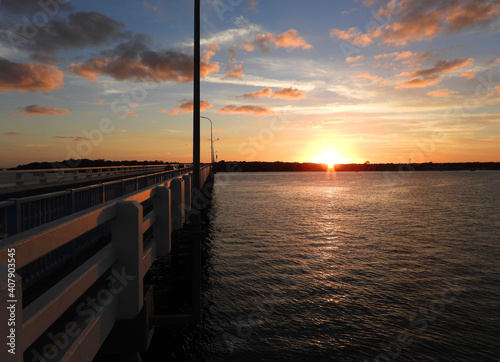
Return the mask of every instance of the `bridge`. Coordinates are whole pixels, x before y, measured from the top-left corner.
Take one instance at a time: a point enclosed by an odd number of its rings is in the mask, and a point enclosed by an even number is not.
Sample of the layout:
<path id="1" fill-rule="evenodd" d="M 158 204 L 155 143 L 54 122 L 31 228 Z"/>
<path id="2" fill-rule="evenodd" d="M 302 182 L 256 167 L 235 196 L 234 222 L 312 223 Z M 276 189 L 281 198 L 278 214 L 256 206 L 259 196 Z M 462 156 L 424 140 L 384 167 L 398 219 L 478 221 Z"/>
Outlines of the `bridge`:
<path id="1" fill-rule="evenodd" d="M 167 256 L 171 251 L 175 233 L 189 225 L 189 216 L 200 211 L 207 199 L 207 186 L 200 191 L 192 185 L 193 173 L 191 169 L 165 171 L 47 194 L 8 200 L 0 203 L 0 226 L 4 238 L 0 242 L 0 334 L 4 339 L 0 345 L 0 360 L 19 361 L 81 361 L 92 360 L 106 341 L 110 352 L 119 352 L 109 340 L 119 340 L 133 352 L 144 352 L 148 348 L 156 323 L 161 325 L 196 321 L 199 316 L 199 295 L 195 295 L 199 284 L 195 276 L 199 269 L 199 234 L 192 235 L 194 280 L 193 285 L 193 313 L 181 315 L 154 315 L 153 287 L 144 285 L 144 277 L 157 258 Z M 199 172 L 201 185 L 209 185 L 212 175 L 211 166 L 203 166 Z"/>

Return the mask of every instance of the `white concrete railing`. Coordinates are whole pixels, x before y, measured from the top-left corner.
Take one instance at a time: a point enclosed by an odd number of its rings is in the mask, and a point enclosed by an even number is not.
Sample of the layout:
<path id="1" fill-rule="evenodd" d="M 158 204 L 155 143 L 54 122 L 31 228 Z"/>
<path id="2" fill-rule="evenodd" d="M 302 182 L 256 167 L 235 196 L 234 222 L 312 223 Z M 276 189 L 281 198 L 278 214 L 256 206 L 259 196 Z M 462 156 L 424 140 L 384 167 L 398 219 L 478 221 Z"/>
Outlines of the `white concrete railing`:
<path id="1" fill-rule="evenodd" d="M 134 318 L 142 311 L 144 298 L 143 278 L 157 256 L 165 256 L 171 251 L 171 232 L 182 227 L 191 208 L 191 174 L 177 177 L 126 196 L 82 211 L 2 240 L 0 244 L 0 338 L 6 338 L 0 344 L 0 360 L 23 361 L 23 352 L 27 352 L 35 360 L 92 360 L 117 320 Z M 14 271 L 32 262 L 81 235 L 108 221 L 112 223 L 111 242 L 24 308 L 22 306 L 22 282 Z M 94 303 L 90 309 L 89 296 L 84 302 L 82 298 L 97 281 L 108 274 L 107 283 L 91 296 Z M 67 321 L 60 331 L 48 331 L 50 326 L 68 311 L 77 316 Z M 149 199 L 153 200 L 153 210 L 144 216 L 141 203 Z M 203 185 L 208 177 L 210 168 L 205 166 L 199 174 Z M 143 233 L 152 228 L 152 237 L 144 246 Z"/>
<path id="2" fill-rule="evenodd" d="M 130 175 L 143 172 L 164 170 L 167 165 L 140 165 L 136 166 L 114 166 L 102 167 L 43 169 L 35 170 L 18 170 L 0 171 L 0 189 L 12 189 L 32 186 L 82 181 L 122 175 Z"/>

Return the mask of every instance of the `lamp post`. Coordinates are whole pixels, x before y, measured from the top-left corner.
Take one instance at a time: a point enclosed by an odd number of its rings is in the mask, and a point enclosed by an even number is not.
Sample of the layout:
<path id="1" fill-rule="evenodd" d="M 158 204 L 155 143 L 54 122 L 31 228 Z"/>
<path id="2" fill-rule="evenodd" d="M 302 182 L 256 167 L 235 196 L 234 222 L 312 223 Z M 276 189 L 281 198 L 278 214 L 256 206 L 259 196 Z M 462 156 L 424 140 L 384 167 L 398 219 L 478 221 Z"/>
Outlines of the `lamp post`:
<path id="1" fill-rule="evenodd" d="M 210 128 L 211 137 L 210 139 L 211 143 L 211 163 L 214 164 L 214 156 L 213 139 L 213 135 L 212 120 L 209 118 L 204 116 L 200 116 L 200 118 L 202 118 L 206 119 L 210 121 L 210 125 L 211 129 Z"/>

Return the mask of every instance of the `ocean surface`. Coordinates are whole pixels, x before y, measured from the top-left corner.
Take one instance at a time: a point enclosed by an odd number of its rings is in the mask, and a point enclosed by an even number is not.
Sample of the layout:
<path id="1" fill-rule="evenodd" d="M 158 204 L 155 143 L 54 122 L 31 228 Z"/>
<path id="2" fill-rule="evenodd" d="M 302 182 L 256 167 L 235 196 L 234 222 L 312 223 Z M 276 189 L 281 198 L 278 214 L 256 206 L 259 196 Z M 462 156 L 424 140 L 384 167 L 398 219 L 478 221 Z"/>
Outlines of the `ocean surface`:
<path id="1" fill-rule="evenodd" d="M 164 360 L 225 361 L 500 361 L 500 172 L 452 172 L 222 173 L 216 174 L 206 242 L 202 325 L 176 332 L 175 350 L 166 352 Z"/>

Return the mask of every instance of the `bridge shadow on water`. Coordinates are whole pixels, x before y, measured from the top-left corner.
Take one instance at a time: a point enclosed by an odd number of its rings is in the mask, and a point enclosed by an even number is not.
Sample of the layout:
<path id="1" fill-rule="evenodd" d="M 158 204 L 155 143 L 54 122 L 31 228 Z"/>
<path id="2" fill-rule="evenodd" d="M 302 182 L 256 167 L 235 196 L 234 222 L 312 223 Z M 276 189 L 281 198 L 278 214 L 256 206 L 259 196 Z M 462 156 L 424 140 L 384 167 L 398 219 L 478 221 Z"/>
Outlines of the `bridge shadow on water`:
<path id="1" fill-rule="evenodd" d="M 207 348 L 215 337 L 210 335 L 209 331 L 204 326 L 209 316 L 209 302 L 204 297 L 211 284 L 211 272 L 212 268 L 211 257 L 212 240 L 210 215 L 211 203 L 201 213 L 201 289 L 201 323 L 197 325 L 192 324 L 184 325 L 156 326 L 152 341 L 148 352 L 142 355 L 142 361 L 146 362 L 167 361 L 202 361 L 207 360 Z M 172 252 L 165 258 L 157 260 L 153 265 L 145 278 L 145 284 L 153 285 L 155 298 L 154 303 L 154 315 L 187 314 L 193 312 L 193 291 L 192 284 L 193 276 L 192 261 L 193 255 L 190 237 L 190 224 L 175 235 Z"/>

